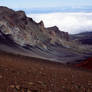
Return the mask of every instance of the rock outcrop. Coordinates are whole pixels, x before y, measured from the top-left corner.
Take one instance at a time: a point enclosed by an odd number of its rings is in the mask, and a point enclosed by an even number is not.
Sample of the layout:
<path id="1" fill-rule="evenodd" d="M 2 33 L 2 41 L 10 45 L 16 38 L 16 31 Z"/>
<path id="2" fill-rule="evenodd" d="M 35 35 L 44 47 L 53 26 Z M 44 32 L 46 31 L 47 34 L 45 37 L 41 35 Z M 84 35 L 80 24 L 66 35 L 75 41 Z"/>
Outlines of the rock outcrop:
<path id="1" fill-rule="evenodd" d="M 61 32 L 57 27 L 45 28 L 44 25 L 43 21 L 39 22 L 41 23 L 37 23 L 31 18 L 27 17 L 24 11 L 15 11 L 6 7 L 2 7 L 1 5 L 0 10 L 0 20 L 1 18 L 0 25 L 0 29 L 4 34 L 8 34 L 12 36 L 13 40 L 18 44 L 24 46 L 26 44 L 32 45 L 33 46 L 37 45 L 42 44 L 46 41 L 50 40 L 49 39 L 53 40 L 54 39 L 53 45 L 55 42 L 55 41 L 62 39 L 67 40 L 69 39 L 69 37 L 68 33 L 64 32 Z M 63 43 L 58 43 L 61 44 Z"/>
<path id="2" fill-rule="evenodd" d="M 52 36 L 55 36 L 60 38 L 61 39 L 69 41 L 67 40 L 69 40 L 69 36 L 68 32 L 66 32 L 60 31 L 58 27 L 56 26 L 51 27 L 47 28 L 47 29 Z"/>

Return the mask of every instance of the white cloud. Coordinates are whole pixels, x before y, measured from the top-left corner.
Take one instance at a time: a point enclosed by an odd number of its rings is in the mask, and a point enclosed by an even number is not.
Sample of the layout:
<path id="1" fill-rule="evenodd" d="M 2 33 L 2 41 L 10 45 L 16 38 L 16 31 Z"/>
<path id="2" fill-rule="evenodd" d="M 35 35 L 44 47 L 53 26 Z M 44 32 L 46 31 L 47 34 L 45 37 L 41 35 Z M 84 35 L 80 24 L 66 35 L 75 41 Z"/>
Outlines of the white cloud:
<path id="1" fill-rule="evenodd" d="M 55 25 L 59 27 L 60 30 L 68 32 L 73 34 L 76 33 L 87 31 L 92 31 L 92 13 L 49 13 L 45 14 L 29 14 L 28 16 L 33 18 L 36 22 L 41 22 L 39 21 L 43 20 L 46 27 L 48 27 L 55 26 Z"/>

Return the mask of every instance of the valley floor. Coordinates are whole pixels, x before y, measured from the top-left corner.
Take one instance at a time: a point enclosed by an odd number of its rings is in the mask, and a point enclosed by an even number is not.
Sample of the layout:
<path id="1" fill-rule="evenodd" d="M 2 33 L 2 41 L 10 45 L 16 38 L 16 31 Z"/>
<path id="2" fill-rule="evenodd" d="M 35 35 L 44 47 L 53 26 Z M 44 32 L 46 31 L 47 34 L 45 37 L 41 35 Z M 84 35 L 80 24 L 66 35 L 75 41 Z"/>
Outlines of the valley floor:
<path id="1" fill-rule="evenodd" d="M 63 65 L 59 63 L 51 62 L 44 60 L 40 59 L 32 58 L 16 55 L 6 53 L 2 52 L 0 52 L 0 92 L 92 92 L 92 73 L 91 71 L 87 71 L 80 69 L 69 67 L 65 65 Z"/>

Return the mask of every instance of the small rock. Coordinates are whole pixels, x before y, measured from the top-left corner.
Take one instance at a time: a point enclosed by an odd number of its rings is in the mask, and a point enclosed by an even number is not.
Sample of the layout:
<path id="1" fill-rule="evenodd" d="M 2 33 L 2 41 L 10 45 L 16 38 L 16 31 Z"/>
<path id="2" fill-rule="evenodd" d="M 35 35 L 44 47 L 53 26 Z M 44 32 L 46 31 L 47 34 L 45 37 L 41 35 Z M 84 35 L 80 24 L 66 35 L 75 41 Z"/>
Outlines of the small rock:
<path id="1" fill-rule="evenodd" d="M 0 79 L 4 76 L 0 75 Z"/>
<path id="2" fill-rule="evenodd" d="M 43 82 L 42 81 L 38 81 L 37 83 L 42 84 Z"/>
<path id="3" fill-rule="evenodd" d="M 67 81 L 66 77 L 64 80 L 65 81 Z"/>
<path id="4" fill-rule="evenodd" d="M 28 91 L 26 92 L 32 92 L 32 91 L 28 89 Z"/>
<path id="5" fill-rule="evenodd" d="M 65 86 L 62 86 L 62 88 L 65 88 Z"/>
<path id="6" fill-rule="evenodd" d="M 27 83 L 30 85 L 31 85 L 35 84 L 32 82 Z"/>
<path id="7" fill-rule="evenodd" d="M 15 88 L 15 85 L 10 85 L 10 88 Z"/>
<path id="8" fill-rule="evenodd" d="M 18 85 L 15 86 L 17 87 L 15 88 L 20 89 L 20 86 Z"/>
<path id="9" fill-rule="evenodd" d="M 88 86 L 91 86 L 92 85 L 91 81 L 88 81 Z"/>

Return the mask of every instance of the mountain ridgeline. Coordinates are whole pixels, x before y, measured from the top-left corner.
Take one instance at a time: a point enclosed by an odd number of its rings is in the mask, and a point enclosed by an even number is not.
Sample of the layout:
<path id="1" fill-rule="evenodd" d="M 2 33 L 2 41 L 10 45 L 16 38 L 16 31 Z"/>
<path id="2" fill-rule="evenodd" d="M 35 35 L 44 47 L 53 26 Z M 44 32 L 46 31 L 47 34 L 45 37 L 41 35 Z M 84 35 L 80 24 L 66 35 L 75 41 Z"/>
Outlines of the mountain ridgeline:
<path id="1" fill-rule="evenodd" d="M 22 45 L 22 46 L 26 44 L 33 45 L 33 46 L 38 44 L 40 45 L 47 41 L 51 42 L 52 40 L 54 45 L 55 42 L 57 42 L 62 38 L 63 40 L 63 38 L 67 40 L 68 40 L 66 36 L 67 36 L 69 35 L 65 35 L 68 33 L 62 32 L 61 33 L 57 27 L 53 27 L 53 29 L 52 28 L 50 29 L 51 28 L 47 29 L 49 28 L 46 29 L 44 26 L 44 23 L 41 21 L 40 23 L 36 23 L 32 18 L 28 18 L 25 13 L 24 11 L 14 11 L 5 7 L 0 7 L 0 29 L 4 34 L 8 34 L 12 36 L 13 40 L 18 44 Z M 59 34 L 57 33 L 60 32 L 62 36 L 60 36 L 58 37 Z M 54 31 L 53 30 L 54 28 L 56 30 Z M 53 32 L 51 32 L 52 30 Z M 50 30 L 50 33 L 49 31 Z M 54 38 L 56 39 L 53 39 Z"/>
<path id="2" fill-rule="evenodd" d="M 81 60 L 86 58 L 90 56 L 92 51 L 92 47 L 87 45 L 81 44 L 80 41 L 72 40 L 70 39 L 70 35 L 66 32 L 60 31 L 58 27 L 55 26 L 47 28 L 44 25 L 43 21 L 39 22 L 41 23 L 37 23 L 31 18 L 27 17 L 24 11 L 15 11 L 6 7 L 0 6 L 0 48 L 1 50 L 23 55 L 35 57 L 44 59 L 53 60 L 57 62 L 61 62 L 63 63 L 75 61 Z"/>

